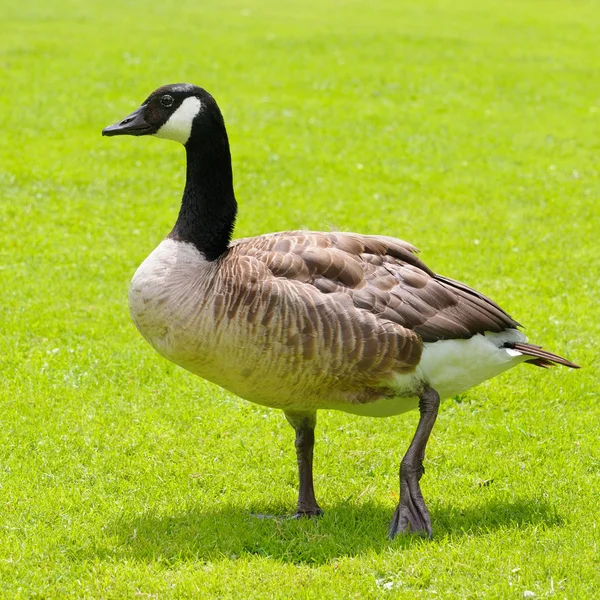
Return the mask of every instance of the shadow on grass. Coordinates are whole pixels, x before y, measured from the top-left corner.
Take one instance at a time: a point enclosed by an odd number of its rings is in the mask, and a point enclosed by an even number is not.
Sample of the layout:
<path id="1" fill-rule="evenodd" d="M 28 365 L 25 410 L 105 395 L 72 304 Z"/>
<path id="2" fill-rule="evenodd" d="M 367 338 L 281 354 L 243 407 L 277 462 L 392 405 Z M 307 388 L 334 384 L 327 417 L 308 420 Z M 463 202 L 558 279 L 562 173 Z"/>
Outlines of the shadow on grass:
<path id="1" fill-rule="evenodd" d="M 314 520 L 295 520 L 283 517 L 264 518 L 234 506 L 227 506 L 215 512 L 195 509 L 173 515 L 144 514 L 133 518 L 123 518 L 108 527 L 114 545 L 94 553 L 113 557 L 118 556 L 145 561 L 159 560 L 168 563 L 184 560 L 214 560 L 252 555 L 258 555 L 292 563 L 320 565 L 338 557 L 361 555 L 368 552 L 378 552 L 389 547 L 400 549 L 419 544 L 429 544 L 447 538 L 454 539 L 464 536 L 482 536 L 499 529 L 523 529 L 558 526 L 562 521 L 554 507 L 542 500 L 533 498 L 513 501 L 493 501 L 465 509 L 443 506 L 433 507 L 431 511 L 435 537 L 433 541 L 413 536 L 399 536 L 392 542 L 387 539 L 387 527 L 393 513 L 389 507 L 368 503 L 357 506 L 353 504 L 339 504 L 328 508 L 324 517 Z"/>

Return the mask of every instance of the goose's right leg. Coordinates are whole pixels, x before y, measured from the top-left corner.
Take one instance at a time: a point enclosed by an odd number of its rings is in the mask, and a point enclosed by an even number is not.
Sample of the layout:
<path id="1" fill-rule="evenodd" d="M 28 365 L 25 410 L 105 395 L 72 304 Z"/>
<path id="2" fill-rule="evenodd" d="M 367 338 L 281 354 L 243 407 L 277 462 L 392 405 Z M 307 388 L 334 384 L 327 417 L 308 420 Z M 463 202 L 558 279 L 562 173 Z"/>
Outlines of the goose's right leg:
<path id="1" fill-rule="evenodd" d="M 426 388 L 419 397 L 419 405 L 420 417 L 416 432 L 407 452 L 402 460 L 400 470 L 400 500 L 393 517 L 389 530 L 389 537 L 393 538 L 399 533 L 408 533 L 425 534 L 429 537 L 432 537 L 431 519 L 420 489 L 419 482 L 424 472 L 423 463 L 427 443 L 436 419 L 440 402 L 439 394 L 432 388 Z"/>

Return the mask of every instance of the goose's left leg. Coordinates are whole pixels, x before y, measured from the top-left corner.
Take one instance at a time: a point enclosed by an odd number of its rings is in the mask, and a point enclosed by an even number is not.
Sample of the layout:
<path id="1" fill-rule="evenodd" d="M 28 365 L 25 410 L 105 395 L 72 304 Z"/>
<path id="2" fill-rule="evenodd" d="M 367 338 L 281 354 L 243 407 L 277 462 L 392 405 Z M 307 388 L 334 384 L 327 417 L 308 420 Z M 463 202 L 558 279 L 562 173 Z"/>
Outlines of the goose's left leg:
<path id="1" fill-rule="evenodd" d="M 401 463 L 400 472 L 400 500 L 393 517 L 389 530 L 389 537 L 393 539 L 398 533 L 410 533 L 425 534 L 429 537 L 432 537 L 431 519 L 420 489 L 419 482 L 424 471 L 423 462 L 427 443 L 436 419 L 440 402 L 439 394 L 432 388 L 426 388 L 419 397 L 419 404 L 420 418 L 415 435 Z"/>
<path id="2" fill-rule="evenodd" d="M 309 517 L 322 515 L 323 512 L 317 503 L 314 492 L 313 479 L 313 461 L 314 431 L 316 424 L 316 411 L 308 412 L 298 412 L 284 411 L 286 418 L 295 430 L 296 434 L 295 444 L 299 471 L 299 497 L 295 517 Z"/>

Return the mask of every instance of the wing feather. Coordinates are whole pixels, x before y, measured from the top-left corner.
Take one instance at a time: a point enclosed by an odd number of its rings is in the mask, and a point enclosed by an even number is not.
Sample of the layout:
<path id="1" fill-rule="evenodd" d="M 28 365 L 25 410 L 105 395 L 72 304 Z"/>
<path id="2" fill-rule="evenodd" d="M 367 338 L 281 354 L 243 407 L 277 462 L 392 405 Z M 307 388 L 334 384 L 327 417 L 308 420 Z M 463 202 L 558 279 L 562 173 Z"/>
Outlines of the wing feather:
<path id="1" fill-rule="evenodd" d="M 494 302 L 466 285 L 433 273 L 416 255 L 418 251 L 414 246 L 396 238 L 339 232 L 323 233 L 304 231 L 290 231 L 237 240 L 230 245 L 229 264 L 242 260 L 252 260 L 254 268 L 260 268 L 260 276 L 253 278 L 263 286 L 260 304 L 263 308 L 260 318 L 264 326 L 272 326 L 273 318 L 268 313 L 280 311 L 278 335 L 287 327 L 287 346 L 296 348 L 296 355 L 304 360 L 322 360 L 317 344 L 327 347 L 332 363 L 328 368 L 334 377 L 349 378 L 348 385 L 384 378 L 398 372 L 409 372 L 415 368 L 420 358 L 423 343 L 447 339 L 465 339 L 482 332 L 497 332 L 516 327 L 518 323 Z M 228 308 L 231 314 L 237 314 L 245 301 L 236 300 Z M 271 294 L 277 294 L 277 301 L 272 300 Z M 247 270 L 238 268 L 237 273 Z"/>

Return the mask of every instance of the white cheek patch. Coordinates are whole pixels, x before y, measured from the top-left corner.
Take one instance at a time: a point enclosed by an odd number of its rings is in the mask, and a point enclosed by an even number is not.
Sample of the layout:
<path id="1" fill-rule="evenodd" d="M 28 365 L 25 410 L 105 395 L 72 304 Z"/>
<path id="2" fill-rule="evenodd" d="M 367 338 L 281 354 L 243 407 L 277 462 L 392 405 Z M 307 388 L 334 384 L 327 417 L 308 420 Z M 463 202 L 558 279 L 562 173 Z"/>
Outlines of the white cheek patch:
<path id="1" fill-rule="evenodd" d="M 185 145 L 191 135 L 192 125 L 194 119 L 200 111 L 202 106 L 200 99 L 194 96 L 185 99 L 182 103 L 166 122 L 154 135 L 160 138 L 168 139 L 179 142 Z"/>

